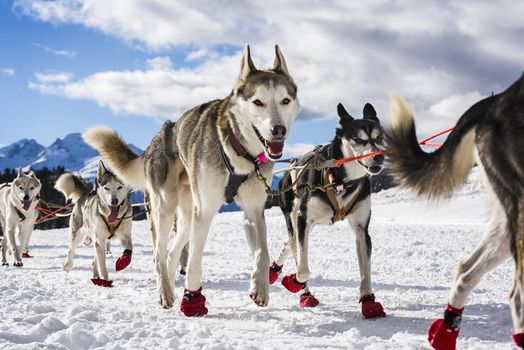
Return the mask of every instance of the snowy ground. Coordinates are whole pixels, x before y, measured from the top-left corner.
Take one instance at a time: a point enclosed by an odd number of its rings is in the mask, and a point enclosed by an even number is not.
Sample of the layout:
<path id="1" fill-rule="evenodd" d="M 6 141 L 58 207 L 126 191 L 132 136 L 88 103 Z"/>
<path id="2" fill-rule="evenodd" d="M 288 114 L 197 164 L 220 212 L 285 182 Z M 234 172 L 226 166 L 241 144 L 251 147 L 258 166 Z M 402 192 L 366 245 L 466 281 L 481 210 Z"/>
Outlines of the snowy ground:
<path id="1" fill-rule="evenodd" d="M 432 320 L 441 315 L 458 260 L 465 257 L 479 241 L 486 226 L 489 210 L 487 199 L 475 177 L 453 200 L 431 205 L 412 200 L 410 195 L 393 190 L 374 195 L 373 217 L 370 229 L 373 240 L 373 284 L 378 300 L 382 302 L 388 315 L 385 319 L 367 320 L 361 319 L 358 301 L 358 273 L 354 239 L 345 223 L 316 228 L 311 240 L 311 289 L 322 303 L 315 309 L 299 309 L 297 295 L 291 295 L 278 283 L 271 287 L 270 307 L 257 308 L 248 296 L 251 261 L 241 227 L 242 213 L 226 213 L 218 215 L 213 222 L 204 259 L 203 287 L 208 302 L 209 316 L 187 320 L 178 310 L 183 281 L 179 278 L 177 288 L 177 308 L 165 311 L 157 304 L 151 243 L 146 222 L 134 223 L 133 230 L 135 244 L 133 265 L 122 272 L 114 273 L 114 263 L 121 250 L 115 241 L 108 263 L 115 288 L 108 289 L 94 286 L 89 282 L 92 247 L 82 247 L 77 252 L 74 269 L 69 275 L 61 270 L 66 251 L 67 230 L 34 231 L 31 252 L 36 258 L 26 260 L 23 269 L 7 268 L 0 271 L 0 349 L 67 349 L 71 348 L 136 349 L 142 348 L 219 349 L 428 349 L 426 331 Z M 509 262 L 486 276 L 468 301 L 458 349 L 512 349 L 510 312 L 506 302 L 512 279 L 513 269 Z M 271 256 L 277 254 L 285 237 L 284 220 L 278 208 L 266 211 Z M 290 259 L 283 273 L 295 272 Z"/>

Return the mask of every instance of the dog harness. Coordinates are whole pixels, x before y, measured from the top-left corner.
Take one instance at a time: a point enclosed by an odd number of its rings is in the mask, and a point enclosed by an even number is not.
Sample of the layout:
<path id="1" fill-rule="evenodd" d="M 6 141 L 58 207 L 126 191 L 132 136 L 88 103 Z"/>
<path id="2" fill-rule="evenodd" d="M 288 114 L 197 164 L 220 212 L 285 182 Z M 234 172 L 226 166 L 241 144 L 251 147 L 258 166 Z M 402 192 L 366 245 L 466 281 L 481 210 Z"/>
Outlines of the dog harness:
<path id="1" fill-rule="evenodd" d="M 110 233 L 110 236 L 107 238 L 109 239 L 113 238 L 115 234 L 116 231 L 122 222 L 123 221 L 121 217 L 120 219 L 117 218 L 115 222 L 111 223 L 110 224 L 106 217 L 99 213 L 100 216 L 102 217 L 105 224 L 107 228 Z"/>
<path id="2" fill-rule="evenodd" d="M 332 219 L 332 223 L 335 223 L 343 219 L 352 211 L 361 192 L 362 192 L 364 181 L 360 180 L 356 181 L 352 181 L 340 185 L 330 186 L 326 187 L 326 195 L 328 199 L 330 205 L 334 212 Z M 336 197 L 336 192 L 339 192 L 344 189 L 348 189 L 353 187 L 358 186 L 353 194 L 351 199 L 345 206 L 341 207 Z M 335 184 L 335 175 L 328 171 L 323 171 L 323 184 Z"/>
<path id="3" fill-rule="evenodd" d="M 233 166 L 223 147 L 220 148 L 222 158 L 230 174 L 225 191 L 226 203 L 231 204 L 238 193 L 239 188 L 248 178 L 252 174 L 242 175 L 236 174 Z M 254 164 L 256 170 L 260 164 L 265 164 L 267 158 L 263 157 L 263 153 L 256 158 L 250 155 L 244 147 L 240 143 L 234 134 L 229 124 L 228 125 L 226 131 L 229 142 L 235 151 L 237 155 L 246 159 L 250 162 Z"/>

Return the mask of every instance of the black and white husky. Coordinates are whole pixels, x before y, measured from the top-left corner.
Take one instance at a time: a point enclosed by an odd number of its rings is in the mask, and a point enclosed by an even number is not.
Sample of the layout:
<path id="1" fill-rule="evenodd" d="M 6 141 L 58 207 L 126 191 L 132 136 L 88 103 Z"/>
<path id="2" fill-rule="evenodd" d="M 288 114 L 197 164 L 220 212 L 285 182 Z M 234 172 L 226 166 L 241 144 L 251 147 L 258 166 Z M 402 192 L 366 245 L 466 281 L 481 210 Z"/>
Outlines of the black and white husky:
<path id="1" fill-rule="evenodd" d="M 296 181 L 292 191 L 285 192 L 279 196 L 279 204 L 285 217 L 289 238 L 277 259 L 270 268 L 270 283 L 274 283 L 280 273 L 285 260 L 291 252 L 295 258 L 297 273 L 285 276 L 281 283 L 292 293 L 302 292 L 300 299 L 300 307 L 315 307 L 319 302 L 311 293 L 307 282 L 310 276 L 308 261 L 308 239 L 311 232 L 317 224 L 331 224 L 346 219 L 356 235 L 356 247 L 360 271 L 360 299 L 363 315 L 368 318 L 385 316 L 381 303 L 375 302 L 371 286 L 371 238 L 368 232 L 368 228 L 371 216 L 371 182 L 370 175 L 378 174 L 382 169 L 384 156 L 379 154 L 372 157 L 347 163 L 339 168 L 329 168 L 321 170 L 309 169 L 300 177 L 297 170 L 286 172 L 279 184 L 280 191 L 289 188 Z M 363 119 L 357 120 L 350 116 L 341 103 L 338 106 L 339 122 L 336 128 L 336 135 L 331 143 L 300 158 L 295 164 L 299 166 L 308 164 L 317 153 L 325 159 L 338 159 L 357 156 L 378 151 L 383 141 L 383 132 L 375 110 L 369 102 L 363 109 Z M 325 192 L 317 186 L 326 187 Z"/>
<path id="2" fill-rule="evenodd" d="M 9 184 L 0 184 L 0 234 L 3 230 L 4 237 L 1 239 L 2 255 L 2 266 L 8 266 L 6 254 L 9 247 L 14 257 L 14 261 L 13 265 L 19 267 L 23 266 L 21 257 L 29 257 L 27 250 L 30 237 L 34 227 L 35 222 L 38 216 L 38 212 L 36 208 L 41 187 L 41 183 L 32 170 L 26 175 L 20 167 L 17 176 L 13 182 Z M 21 245 L 17 246 L 16 239 L 17 234 Z"/>
<path id="3" fill-rule="evenodd" d="M 513 338 L 519 347 L 524 348 L 524 276 L 523 271 L 524 247 L 524 75 L 503 93 L 489 97 L 475 104 L 464 113 L 441 148 L 432 153 L 426 153 L 418 146 L 412 111 L 399 96 L 393 97 L 391 126 L 387 132 L 387 155 L 391 161 L 392 173 L 401 186 L 413 189 L 417 194 L 433 199 L 449 195 L 465 181 L 473 165 L 477 162 L 485 178 L 485 186 L 492 196 L 493 209 L 491 223 L 482 241 L 468 258 L 459 264 L 457 274 L 452 286 L 443 318 L 435 321 L 429 329 L 429 339 L 432 346 L 439 350 L 454 350 L 460 326 L 462 311 L 469 295 L 485 274 L 512 256 L 516 267 L 513 287 L 510 297 L 510 304 L 515 334 Z"/>
<path id="4" fill-rule="evenodd" d="M 106 265 L 106 242 L 114 237 L 118 237 L 125 249 L 122 256 L 117 260 L 115 268 L 117 272 L 128 266 L 131 261 L 132 250 L 131 225 L 132 207 L 130 203 L 130 189 L 124 184 L 111 172 L 106 169 L 104 165 L 100 160 L 94 189 L 90 190 L 80 178 L 70 173 L 66 173 L 60 176 L 54 187 L 75 204 L 69 221 L 69 249 L 64 267 L 65 272 L 70 272 L 73 267 L 73 260 L 75 248 L 86 238 L 95 242 L 95 255 L 93 263 L 93 277 L 92 282 L 97 285 L 106 286 L 111 286 Z"/>

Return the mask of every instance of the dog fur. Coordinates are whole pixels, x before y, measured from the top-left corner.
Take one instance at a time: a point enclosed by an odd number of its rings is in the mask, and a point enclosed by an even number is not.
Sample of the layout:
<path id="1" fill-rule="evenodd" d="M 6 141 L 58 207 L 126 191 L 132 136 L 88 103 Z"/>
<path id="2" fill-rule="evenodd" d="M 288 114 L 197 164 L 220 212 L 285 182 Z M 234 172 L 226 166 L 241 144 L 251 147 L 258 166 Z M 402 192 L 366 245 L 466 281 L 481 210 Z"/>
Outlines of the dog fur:
<path id="1" fill-rule="evenodd" d="M 476 161 L 484 175 L 486 188 L 491 195 L 493 207 L 490 225 L 482 241 L 468 258 L 460 263 L 448 301 L 453 308 L 462 309 L 469 295 L 485 274 L 512 256 L 516 267 L 513 287 L 510 298 L 510 304 L 515 333 L 524 332 L 524 283 L 523 276 L 524 236 L 524 142 L 522 138 L 524 127 L 524 75 L 519 80 L 502 93 L 487 98 L 475 104 L 464 113 L 441 148 L 432 153 L 425 153 L 417 143 L 415 126 L 411 110 L 400 96 L 392 96 L 392 111 L 391 124 L 387 132 L 387 155 L 389 159 L 391 172 L 400 185 L 411 189 L 419 195 L 432 199 L 449 196 L 464 182 Z"/>
<path id="2" fill-rule="evenodd" d="M 132 208 L 130 204 L 130 189 L 111 172 L 106 169 L 104 165 L 100 160 L 99 164 L 96 181 L 94 190 L 90 190 L 86 184 L 78 177 L 69 173 L 62 174 L 56 181 L 55 188 L 62 193 L 67 200 L 71 200 L 74 204 L 69 223 L 69 249 L 63 269 L 67 272 L 72 271 L 74 253 L 77 246 L 86 239 L 95 241 L 95 256 L 93 262 L 93 278 L 102 278 L 109 281 L 106 263 L 106 243 L 114 236 L 119 238 L 124 249 L 133 250 L 131 233 L 132 219 L 131 221 Z M 110 227 L 111 220 L 106 219 L 115 214 L 118 221 L 112 234 Z"/>
<path id="3" fill-rule="evenodd" d="M 297 180 L 293 190 L 282 193 L 279 197 L 279 204 L 285 217 L 289 238 L 275 262 L 279 266 L 283 265 L 286 258 L 292 251 L 297 268 L 296 279 L 302 283 L 307 282 L 310 276 L 308 261 L 308 237 L 317 224 L 334 224 L 335 212 L 325 192 L 318 189 L 312 191 L 307 187 L 311 185 L 321 185 L 329 173 L 333 178 L 333 185 L 338 186 L 340 190 L 335 192 L 337 200 L 341 207 L 352 203 L 353 207 L 345 217 L 356 236 L 356 243 L 360 274 L 360 297 L 372 294 L 371 281 L 371 256 L 372 244 L 368 229 L 371 216 L 371 182 L 370 175 L 378 174 L 382 169 L 383 154 L 348 163 L 339 168 L 319 170 L 311 169 L 307 170 L 298 178 L 298 169 L 285 173 L 279 184 L 279 190 L 291 187 L 295 177 Z M 353 119 L 340 103 L 338 106 L 339 122 L 336 128 L 336 134 L 331 143 L 305 155 L 297 159 L 296 164 L 300 166 L 308 163 L 317 153 L 325 159 L 338 159 L 357 156 L 379 151 L 383 141 L 383 131 L 373 106 L 367 103 L 363 110 L 363 119 Z M 307 283 L 302 292 L 311 293 Z"/>
<path id="4" fill-rule="evenodd" d="M 1 241 L 2 255 L 2 266 L 8 266 L 6 255 L 8 248 L 13 253 L 14 261 L 14 266 L 21 267 L 23 263 L 21 258 L 21 254 L 27 252 L 28 245 L 35 222 L 38 217 L 38 212 L 36 208 L 41 187 L 41 183 L 32 170 L 26 175 L 20 167 L 17 176 L 11 184 L 6 184 L 0 185 L 0 232 L 4 231 L 4 236 Z M 21 246 L 18 247 L 16 241 L 17 235 Z"/>
<path id="5" fill-rule="evenodd" d="M 161 305 L 165 308 L 172 307 L 174 300 L 173 290 L 175 273 L 183 247 L 189 242 L 189 255 L 185 290 L 195 291 L 201 288 L 202 260 L 203 251 L 211 221 L 226 198 L 225 193 L 228 182 L 232 176 L 223 158 L 227 158 L 236 176 L 247 176 L 240 186 L 234 199 L 243 208 L 245 217 L 244 224 L 247 240 L 254 257 L 254 271 L 251 279 L 250 296 L 258 306 L 267 306 L 269 299 L 268 275 L 269 261 L 266 236 L 266 227 L 263 213 L 267 195 L 255 175 L 255 166 L 253 162 L 238 154 L 233 147 L 228 127 L 251 158 L 264 155 L 270 159 L 280 158 L 285 138 L 299 110 L 296 86 L 288 71 L 284 58 L 277 45 L 274 67 L 268 70 L 257 70 L 251 59 L 249 46 L 246 46 L 241 61 L 241 70 L 231 94 L 224 99 L 207 102 L 184 113 L 177 124 L 167 121 L 141 157 L 135 155 L 118 135 L 109 129 L 100 127 L 87 130 L 84 134 L 85 141 L 100 152 L 118 176 L 132 186 L 146 190 L 150 199 L 157 282 Z M 259 171 L 267 178 L 271 178 L 273 163 L 259 164 Z M 176 233 L 173 247 L 168 255 L 167 245 L 175 219 L 176 212 Z"/>

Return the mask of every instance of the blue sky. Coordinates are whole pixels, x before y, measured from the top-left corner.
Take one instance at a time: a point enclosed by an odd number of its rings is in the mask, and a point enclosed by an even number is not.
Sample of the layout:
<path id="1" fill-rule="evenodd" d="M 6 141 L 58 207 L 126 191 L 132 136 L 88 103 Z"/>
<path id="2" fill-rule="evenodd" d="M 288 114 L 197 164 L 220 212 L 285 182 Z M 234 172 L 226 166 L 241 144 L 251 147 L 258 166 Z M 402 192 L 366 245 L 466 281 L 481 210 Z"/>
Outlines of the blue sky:
<path id="1" fill-rule="evenodd" d="M 426 4 L 423 8 L 415 0 L 352 2 L 331 0 L 319 3 L 303 1 L 270 1 L 263 6 L 256 2 L 226 3 L 211 1 L 128 1 L 74 0 L 62 2 L 0 0 L 0 76 L 1 116 L 0 143 L 5 145 L 23 138 L 33 138 L 45 145 L 71 132 L 80 132 L 88 126 L 102 124 L 110 126 L 139 147 L 145 147 L 165 118 L 175 119 L 185 110 L 210 99 L 225 97 L 231 89 L 238 70 L 240 53 L 244 44 L 250 42 L 256 66 L 269 67 L 273 59 L 273 44 L 279 43 L 298 86 L 302 110 L 286 148 L 290 154 L 300 154 L 313 145 L 329 141 L 334 133 L 336 103 L 343 102 L 352 114 L 359 115 L 362 106 L 367 102 L 374 104 L 382 120 L 388 120 L 388 92 L 395 91 L 403 95 L 415 110 L 421 136 L 452 126 L 468 106 L 492 92 L 499 92 L 519 77 L 523 70 L 524 5 L 513 1 L 483 2 L 440 1 Z"/>

